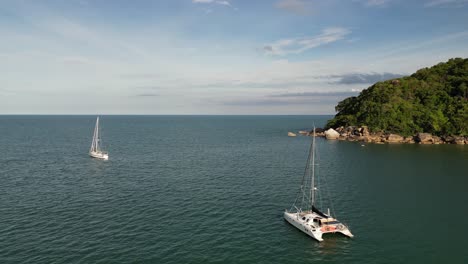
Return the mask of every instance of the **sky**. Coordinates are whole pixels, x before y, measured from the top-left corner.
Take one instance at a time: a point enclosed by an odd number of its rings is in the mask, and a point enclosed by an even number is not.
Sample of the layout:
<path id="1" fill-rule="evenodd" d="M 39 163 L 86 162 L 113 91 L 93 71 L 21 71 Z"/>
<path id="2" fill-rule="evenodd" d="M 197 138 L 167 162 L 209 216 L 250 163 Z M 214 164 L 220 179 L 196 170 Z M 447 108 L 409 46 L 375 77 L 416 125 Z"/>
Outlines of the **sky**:
<path id="1" fill-rule="evenodd" d="M 334 107 L 342 99 L 353 96 L 378 81 L 410 74 L 423 67 L 428 67 L 455 57 L 468 58 L 468 0 L 263 0 L 66 0 L 0 0 L 0 114 L 122 114 L 189 115 L 248 114 L 252 115 L 335 114 Z"/>

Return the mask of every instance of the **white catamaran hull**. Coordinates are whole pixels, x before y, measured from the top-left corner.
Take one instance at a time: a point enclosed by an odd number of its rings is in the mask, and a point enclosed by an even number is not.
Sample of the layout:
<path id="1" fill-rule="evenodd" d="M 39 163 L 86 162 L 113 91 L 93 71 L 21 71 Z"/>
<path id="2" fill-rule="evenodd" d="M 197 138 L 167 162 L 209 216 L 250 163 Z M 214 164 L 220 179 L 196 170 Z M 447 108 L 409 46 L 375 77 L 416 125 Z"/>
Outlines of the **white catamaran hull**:
<path id="1" fill-rule="evenodd" d="M 323 241 L 322 235 L 326 233 L 340 233 L 348 237 L 352 238 L 353 236 L 352 234 L 346 226 L 336 221 L 336 219 L 330 218 L 327 219 L 332 219 L 338 224 L 328 225 L 318 225 L 315 221 L 315 224 L 311 219 L 319 217 L 314 213 L 310 214 L 306 214 L 292 213 L 286 211 L 284 214 L 284 218 L 291 224 L 303 232 L 320 242 Z M 303 220 L 303 218 L 309 220 L 311 221 L 307 221 Z"/>
<path id="2" fill-rule="evenodd" d="M 109 157 L 107 153 L 97 152 L 93 152 L 95 151 L 89 153 L 89 154 L 91 157 L 105 160 L 108 160 Z"/>

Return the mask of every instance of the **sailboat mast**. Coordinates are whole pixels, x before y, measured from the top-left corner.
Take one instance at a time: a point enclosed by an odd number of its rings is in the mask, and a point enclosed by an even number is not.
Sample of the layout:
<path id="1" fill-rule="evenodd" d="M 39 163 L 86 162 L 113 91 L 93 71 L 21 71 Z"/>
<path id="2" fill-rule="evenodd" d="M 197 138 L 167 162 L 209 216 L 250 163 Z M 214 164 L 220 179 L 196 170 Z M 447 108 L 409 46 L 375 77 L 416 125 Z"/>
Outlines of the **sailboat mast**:
<path id="1" fill-rule="evenodd" d="M 313 132 L 312 151 L 312 170 L 311 187 L 310 191 L 311 205 L 311 209 L 315 202 L 315 140 L 316 136 L 315 131 L 315 127 L 314 125 Z"/>
<path id="2" fill-rule="evenodd" d="M 94 152 L 96 149 L 96 126 L 95 127 L 95 128 L 93 132 L 92 144 L 91 145 L 90 152 Z"/>
<path id="3" fill-rule="evenodd" d="M 96 126 L 96 135 L 95 139 L 96 151 L 99 151 L 99 117 L 97 117 Z"/>

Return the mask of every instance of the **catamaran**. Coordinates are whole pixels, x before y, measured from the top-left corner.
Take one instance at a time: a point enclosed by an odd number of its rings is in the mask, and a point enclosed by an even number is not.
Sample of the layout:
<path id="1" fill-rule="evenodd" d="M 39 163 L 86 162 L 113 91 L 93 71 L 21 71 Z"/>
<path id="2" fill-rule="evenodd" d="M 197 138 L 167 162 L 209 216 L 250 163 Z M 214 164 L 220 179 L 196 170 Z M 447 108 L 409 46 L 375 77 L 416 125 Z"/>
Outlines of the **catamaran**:
<path id="1" fill-rule="evenodd" d="M 306 234 L 319 241 L 323 241 L 322 235 L 328 233 L 340 233 L 349 237 L 354 237 L 347 226 L 331 216 L 330 209 L 325 214 L 316 207 L 316 193 L 318 189 L 316 186 L 315 153 L 315 126 L 313 132 L 313 137 L 309 152 L 307 163 L 300 190 L 292 207 L 284 212 L 284 218 L 291 224 Z"/>
<path id="2" fill-rule="evenodd" d="M 99 131 L 99 117 L 97 117 L 96 123 L 93 136 L 91 147 L 89 153 L 89 154 L 91 157 L 105 160 L 108 160 L 109 157 L 108 152 L 102 151 L 101 148 L 100 143 L 101 141 Z"/>

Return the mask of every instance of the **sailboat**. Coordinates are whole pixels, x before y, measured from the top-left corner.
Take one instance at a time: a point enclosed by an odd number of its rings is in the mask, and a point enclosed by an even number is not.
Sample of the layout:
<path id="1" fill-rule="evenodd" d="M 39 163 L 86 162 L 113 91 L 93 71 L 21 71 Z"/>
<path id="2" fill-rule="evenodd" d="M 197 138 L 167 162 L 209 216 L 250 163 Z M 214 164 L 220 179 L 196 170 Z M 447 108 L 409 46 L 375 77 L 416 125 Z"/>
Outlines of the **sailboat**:
<path id="1" fill-rule="evenodd" d="M 99 131 L 99 117 L 97 117 L 96 123 L 93 136 L 91 147 L 89 153 L 89 154 L 91 157 L 105 160 L 108 160 L 109 156 L 107 152 L 101 150 L 100 142 L 101 142 Z"/>
<path id="2" fill-rule="evenodd" d="M 284 212 L 284 218 L 291 224 L 306 234 L 319 241 L 323 241 L 322 235 L 328 233 L 340 233 L 348 237 L 353 237 L 353 235 L 347 226 L 339 221 L 331 215 L 329 208 L 326 214 L 319 210 L 316 206 L 316 193 L 318 189 L 316 185 L 315 154 L 315 128 L 314 126 L 312 143 L 309 150 L 309 154 L 300 190 L 292 207 Z"/>

